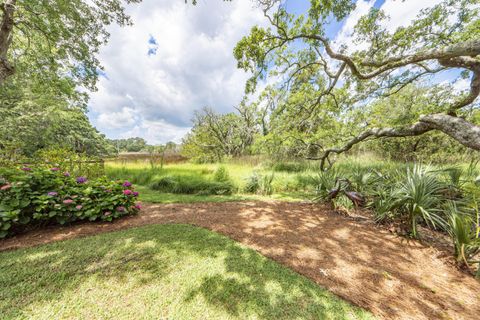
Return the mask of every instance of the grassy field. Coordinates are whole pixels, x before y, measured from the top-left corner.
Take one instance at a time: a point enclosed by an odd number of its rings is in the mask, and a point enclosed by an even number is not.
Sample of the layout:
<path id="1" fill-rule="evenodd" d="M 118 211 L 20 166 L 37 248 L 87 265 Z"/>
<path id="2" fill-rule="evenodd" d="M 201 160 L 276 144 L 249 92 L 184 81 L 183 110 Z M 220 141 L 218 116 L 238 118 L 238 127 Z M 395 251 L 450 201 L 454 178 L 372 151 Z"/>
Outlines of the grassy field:
<path id="1" fill-rule="evenodd" d="M 140 192 L 142 201 L 162 203 L 183 202 L 214 202 L 248 200 L 264 200 L 273 199 L 291 201 L 299 201 L 313 196 L 313 188 L 301 179 L 306 179 L 307 175 L 314 172 L 277 172 L 263 165 L 253 166 L 249 164 L 200 164 L 184 163 L 167 165 L 162 168 L 151 168 L 148 164 L 140 162 L 120 163 L 111 162 L 106 164 L 106 173 L 110 178 L 129 180 L 135 184 Z M 258 176 L 260 180 L 265 176 L 269 177 L 273 176 L 273 180 L 270 186 L 270 190 L 262 190 L 260 186 L 256 191 L 246 193 L 245 188 L 252 176 Z M 218 168 L 224 168 L 228 176 L 228 182 L 231 186 L 231 192 L 210 191 L 211 186 L 216 187 L 215 175 Z M 155 190 L 155 182 L 160 180 L 163 182 L 167 179 L 175 179 L 176 186 L 167 185 L 163 190 Z M 181 190 L 170 192 L 176 187 Z"/>
<path id="2" fill-rule="evenodd" d="M 0 253 L 0 314 L 2 319 L 330 319 L 373 319 L 369 313 L 351 305 L 318 286 L 306 278 L 244 247 L 225 237 L 200 228 L 184 225 L 157 225 L 60 242 L 33 248 Z"/>
<path id="3" fill-rule="evenodd" d="M 318 182 L 315 178 L 319 175 L 318 161 L 301 162 L 273 163 L 269 161 L 243 161 L 210 164 L 178 163 L 152 168 L 148 162 L 142 161 L 112 161 L 106 163 L 106 173 L 109 178 L 129 180 L 135 184 L 140 192 L 142 201 L 158 203 L 213 202 L 249 200 L 268 200 L 272 199 L 288 201 L 299 201 L 313 199 L 316 195 L 316 189 Z M 369 168 L 400 168 L 406 166 L 398 163 L 379 161 L 372 159 L 361 158 L 344 160 L 339 164 L 340 168 L 362 167 Z M 225 170 L 228 176 L 228 183 L 231 187 L 227 193 L 223 191 L 224 182 L 218 182 L 215 177 L 219 169 Z"/>

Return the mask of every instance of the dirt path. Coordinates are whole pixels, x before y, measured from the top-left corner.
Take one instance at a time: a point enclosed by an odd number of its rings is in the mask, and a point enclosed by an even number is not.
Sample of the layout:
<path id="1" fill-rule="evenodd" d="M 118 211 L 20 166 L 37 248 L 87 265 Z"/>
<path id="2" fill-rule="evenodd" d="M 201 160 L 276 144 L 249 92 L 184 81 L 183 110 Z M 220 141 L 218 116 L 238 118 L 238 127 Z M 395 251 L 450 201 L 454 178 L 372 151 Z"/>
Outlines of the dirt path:
<path id="1" fill-rule="evenodd" d="M 410 241 L 379 229 L 371 224 L 354 221 L 317 205 L 296 203 L 272 202 L 233 202 L 225 203 L 146 205 L 141 214 L 111 223 L 90 223 L 68 227 L 55 227 L 37 231 L 0 241 L 0 251 L 29 246 L 103 232 L 156 223 L 187 223 L 207 228 L 224 234 L 301 273 L 343 298 L 372 311 L 375 315 L 387 319 L 478 319 L 480 314 L 480 282 L 457 270 L 440 258 L 440 252 L 414 241 Z"/>

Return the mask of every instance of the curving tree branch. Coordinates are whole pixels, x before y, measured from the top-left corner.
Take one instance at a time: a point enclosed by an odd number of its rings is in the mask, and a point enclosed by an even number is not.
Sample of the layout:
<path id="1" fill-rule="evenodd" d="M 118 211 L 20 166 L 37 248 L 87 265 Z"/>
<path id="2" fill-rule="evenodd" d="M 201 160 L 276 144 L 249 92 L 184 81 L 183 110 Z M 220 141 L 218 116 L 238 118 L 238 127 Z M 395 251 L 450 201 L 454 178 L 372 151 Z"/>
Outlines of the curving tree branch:
<path id="1" fill-rule="evenodd" d="M 354 146 L 359 143 L 373 138 L 394 137 L 399 137 L 418 136 L 423 134 L 434 129 L 427 123 L 421 122 L 417 122 L 411 126 L 402 128 L 375 128 L 369 129 L 363 132 L 349 141 L 344 146 L 337 148 L 326 149 L 323 154 L 323 155 L 318 158 L 321 162 L 320 164 L 321 170 L 325 170 L 325 163 L 329 158 L 332 153 L 337 154 L 343 153 L 350 150 Z"/>

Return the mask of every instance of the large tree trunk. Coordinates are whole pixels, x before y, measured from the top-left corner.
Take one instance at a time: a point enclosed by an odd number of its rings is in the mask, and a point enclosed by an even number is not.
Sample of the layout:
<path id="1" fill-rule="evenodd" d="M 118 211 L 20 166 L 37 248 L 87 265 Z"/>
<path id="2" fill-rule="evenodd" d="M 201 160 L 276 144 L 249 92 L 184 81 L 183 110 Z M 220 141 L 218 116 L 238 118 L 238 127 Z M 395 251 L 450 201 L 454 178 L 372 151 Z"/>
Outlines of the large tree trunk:
<path id="1" fill-rule="evenodd" d="M 16 0 L 5 0 L 5 1 L 0 8 L 2 12 L 2 16 L 0 24 L 0 85 L 2 85 L 6 79 L 14 73 L 14 68 L 8 60 L 8 51 L 13 37 L 14 17 Z"/>
<path id="2" fill-rule="evenodd" d="M 475 150 L 480 151 L 480 127 L 462 118 L 452 116 L 445 114 L 433 114 L 420 117 L 420 122 L 426 123 L 432 128 L 441 131 L 467 147 Z"/>
<path id="3" fill-rule="evenodd" d="M 402 137 L 417 136 L 421 135 L 429 131 L 436 130 L 440 131 L 448 135 L 463 145 L 474 150 L 480 151 L 480 126 L 476 125 L 461 118 L 445 114 L 432 114 L 430 115 L 421 116 L 418 122 L 408 127 L 398 128 L 373 128 L 363 132 L 346 143 L 343 147 L 337 148 L 327 149 L 319 159 L 321 160 L 321 169 L 324 170 L 326 161 L 328 161 L 328 157 L 333 153 L 338 154 L 343 153 L 349 150 L 355 145 L 363 141 L 370 139 Z"/>

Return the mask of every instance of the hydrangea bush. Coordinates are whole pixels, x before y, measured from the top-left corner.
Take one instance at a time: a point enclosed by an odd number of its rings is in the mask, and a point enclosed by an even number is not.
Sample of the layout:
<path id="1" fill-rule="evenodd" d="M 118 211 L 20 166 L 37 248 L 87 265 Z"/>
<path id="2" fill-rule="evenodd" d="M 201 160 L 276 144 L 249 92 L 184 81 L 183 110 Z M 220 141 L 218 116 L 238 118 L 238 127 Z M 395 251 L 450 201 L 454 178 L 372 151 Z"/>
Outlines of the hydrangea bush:
<path id="1" fill-rule="evenodd" d="M 47 224 L 64 224 L 82 220 L 95 221 L 110 221 L 120 217 L 137 213 L 140 208 L 140 204 L 136 202 L 139 193 L 134 190 L 132 184 L 127 181 L 112 181 L 105 178 L 88 179 L 84 177 L 75 177 L 57 167 L 48 169 L 24 167 L 17 169 L 6 169 L 0 170 L 0 238 L 15 234 L 27 228 Z"/>

